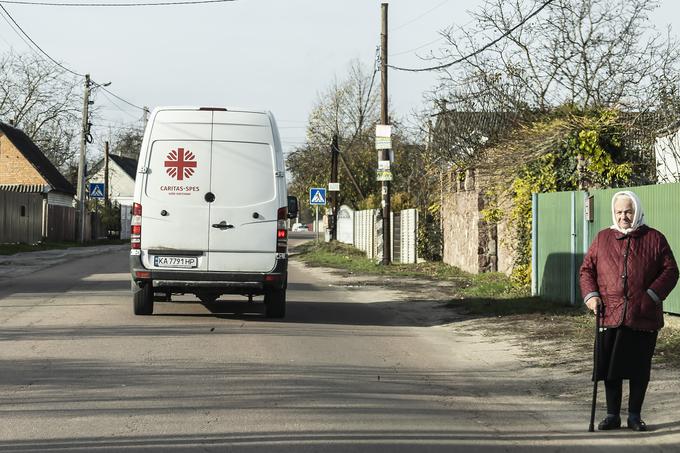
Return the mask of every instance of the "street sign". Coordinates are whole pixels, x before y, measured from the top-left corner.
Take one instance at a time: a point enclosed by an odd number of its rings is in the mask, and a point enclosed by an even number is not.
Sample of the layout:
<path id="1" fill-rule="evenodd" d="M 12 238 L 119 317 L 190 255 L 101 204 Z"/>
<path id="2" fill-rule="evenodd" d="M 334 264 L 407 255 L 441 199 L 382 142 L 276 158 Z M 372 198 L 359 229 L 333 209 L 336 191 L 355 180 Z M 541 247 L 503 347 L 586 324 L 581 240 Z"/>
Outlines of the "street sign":
<path id="1" fill-rule="evenodd" d="M 376 150 L 388 149 L 392 149 L 391 134 L 391 125 L 376 125 Z"/>
<path id="2" fill-rule="evenodd" d="M 315 205 L 317 206 L 322 205 L 326 205 L 326 188 L 310 188 L 310 205 Z"/>
<path id="3" fill-rule="evenodd" d="M 89 186 L 89 194 L 90 198 L 102 199 L 104 198 L 105 184 L 103 183 L 90 183 Z"/>
<path id="4" fill-rule="evenodd" d="M 393 176 L 391 170 L 382 170 L 378 169 L 377 171 L 376 169 L 377 175 L 377 181 L 391 181 L 393 180 Z"/>
<path id="5" fill-rule="evenodd" d="M 329 182 L 328 189 L 328 191 L 340 191 L 340 183 L 336 182 Z"/>

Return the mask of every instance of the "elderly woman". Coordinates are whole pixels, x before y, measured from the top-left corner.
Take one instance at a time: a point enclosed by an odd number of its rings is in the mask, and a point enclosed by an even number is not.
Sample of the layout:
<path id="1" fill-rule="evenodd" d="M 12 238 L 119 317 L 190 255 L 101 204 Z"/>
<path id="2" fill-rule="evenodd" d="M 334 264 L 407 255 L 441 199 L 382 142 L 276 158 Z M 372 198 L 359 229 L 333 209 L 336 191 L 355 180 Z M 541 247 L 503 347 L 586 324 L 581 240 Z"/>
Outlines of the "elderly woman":
<path id="1" fill-rule="evenodd" d="M 601 431 L 621 428 L 622 379 L 629 379 L 628 428 L 637 431 L 646 431 L 646 426 L 641 417 L 641 410 L 650 376 L 651 363 L 659 329 L 664 325 L 662 303 L 674 287 L 678 279 L 678 268 L 669 244 L 662 233 L 645 225 L 643 209 L 637 195 L 630 191 L 623 191 L 615 194 L 612 200 L 613 225 L 597 234 L 586 255 L 580 271 L 580 284 L 585 304 L 593 311 L 600 305 L 603 329 L 599 333 L 600 348 L 596 375 L 605 382 L 607 409 L 607 417 L 597 426 Z"/>

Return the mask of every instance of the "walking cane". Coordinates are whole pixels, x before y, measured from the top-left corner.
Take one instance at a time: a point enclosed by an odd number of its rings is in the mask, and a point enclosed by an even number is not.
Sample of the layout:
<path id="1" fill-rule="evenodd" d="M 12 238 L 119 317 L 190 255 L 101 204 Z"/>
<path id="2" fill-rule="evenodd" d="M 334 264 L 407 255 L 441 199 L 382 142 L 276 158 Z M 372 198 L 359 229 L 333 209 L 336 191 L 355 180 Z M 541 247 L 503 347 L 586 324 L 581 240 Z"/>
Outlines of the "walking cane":
<path id="1" fill-rule="evenodd" d="M 598 366 L 600 343 L 599 335 L 600 325 L 600 317 L 601 307 L 599 302 L 596 306 L 595 314 L 596 318 L 595 325 L 595 335 L 594 350 L 593 354 L 594 358 L 593 381 L 594 379 L 590 422 L 588 432 L 594 432 L 594 425 L 596 405 L 597 398 L 598 382 L 599 377 L 598 374 Z"/>

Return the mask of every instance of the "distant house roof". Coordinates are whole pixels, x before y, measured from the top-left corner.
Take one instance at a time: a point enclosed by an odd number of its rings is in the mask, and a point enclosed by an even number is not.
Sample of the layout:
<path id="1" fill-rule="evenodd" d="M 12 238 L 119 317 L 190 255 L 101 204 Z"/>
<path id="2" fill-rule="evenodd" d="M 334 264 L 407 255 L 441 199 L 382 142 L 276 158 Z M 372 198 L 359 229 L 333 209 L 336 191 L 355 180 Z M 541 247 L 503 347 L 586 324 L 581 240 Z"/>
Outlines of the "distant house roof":
<path id="1" fill-rule="evenodd" d="M 110 154 L 109 158 L 115 162 L 134 180 L 136 176 L 138 162 L 136 159 Z"/>
<path id="2" fill-rule="evenodd" d="M 137 167 L 138 161 L 134 159 L 128 157 L 120 156 L 113 154 L 109 154 L 109 159 L 114 162 L 133 180 L 135 180 L 136 176 Z M 93 175 L 100 171 L 104 167 L 105 163 L 103 157 L 89 172 L 90 175 Z"/>
<path id="3" fill-rule="evenodd" d="M 501 111 L 467 111 L 445 110 L 435 114 L 436 120 L 434 127 L 433 146 L 446 151 L 466 154 L 470 153 L 474 154 L 482 149 L 495 146 L 498 142 L 517 126 L 519 118 L 517 113 Z"/>
<path id="4" fill-rule="evenodd" d="M 66 193 L 71 195 L 75 195 L 76 191 L 72 184 L 68 181 L 50 161 L 38 147 L 23 131 L 0 121 L 0 129 L 21 153 L 36 169 L 40 174 L 46 180 L 53 190 Z"/>

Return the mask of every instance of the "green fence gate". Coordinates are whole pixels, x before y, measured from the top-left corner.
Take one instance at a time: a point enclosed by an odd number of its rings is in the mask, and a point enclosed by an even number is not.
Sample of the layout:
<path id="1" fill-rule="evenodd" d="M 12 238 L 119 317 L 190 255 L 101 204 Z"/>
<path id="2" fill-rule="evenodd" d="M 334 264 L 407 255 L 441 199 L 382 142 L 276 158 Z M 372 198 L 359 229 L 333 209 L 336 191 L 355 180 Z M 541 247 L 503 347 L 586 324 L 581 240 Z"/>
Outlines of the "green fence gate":
<path id="1" fill-rule="evenodd" d="M 666 236 L 678 260 L 680 256 L 680 183 L 668 184 L 590 191 L 592 192 L 560 192 L 533 195 L 532 256 L 532 293 L 551 300 L 579 303 L 581 299 L 578 283 L 578 271 L 588 247 L 595 236 L 599 231 L 612 225 L 611 198 L 618 190 L 632 190 L 639 196 L 645 213 L 645 220 L 648 225 L 659 230 Z M 664 303 L 664 310 L 670 313 L 680 314 L 680 288 L 676 287 Z M 586 204 L 590 204 L 593 213 L 592 222 L 588 220 L 585 210 Z"/>

